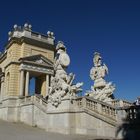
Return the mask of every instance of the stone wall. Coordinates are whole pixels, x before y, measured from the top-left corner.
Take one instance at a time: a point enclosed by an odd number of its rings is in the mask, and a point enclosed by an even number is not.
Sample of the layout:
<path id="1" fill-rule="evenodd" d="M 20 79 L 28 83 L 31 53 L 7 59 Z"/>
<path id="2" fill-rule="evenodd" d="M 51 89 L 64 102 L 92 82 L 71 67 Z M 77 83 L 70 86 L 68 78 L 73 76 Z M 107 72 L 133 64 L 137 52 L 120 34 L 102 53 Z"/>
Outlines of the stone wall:
<path id="1" fill-rule="evenodd" d="M 87 135 L 102 136 L 115 137 L 116 128 L 117 127 L 105 121 L 90 113 L 89 113 L 83 109 L 78 107 L 75 103 L 71 103 L 70 100 L 63 100 L 59 107 L 55 109 L 55 107 L 50 104 L 47 104 L 42 100 L 38 98 L 32 96 L 32 97 L 21 99 L 14 99 L 8 100 L 3 101 L 3 106 L 5 107 L 0 106 L 0 119 L 1 119 L 8 121 L 17 122 L 22 122 L 29 125 L 34 126 L 38 126 L 36 127 L 42 128 L 49 132 L 54 132 L 66 134 L 78 134 Z"/>
<path id="2" fill-rule="evenodd" d="M 30 45 L 25 43 L 24 42 L 21 46 L 21 57 L 31 56 L 34 55 L 41 54 L 52 61 L 53 63 L 54 59 L 54 51 L 43 48 L 41 48 L 37 46 Z"/>

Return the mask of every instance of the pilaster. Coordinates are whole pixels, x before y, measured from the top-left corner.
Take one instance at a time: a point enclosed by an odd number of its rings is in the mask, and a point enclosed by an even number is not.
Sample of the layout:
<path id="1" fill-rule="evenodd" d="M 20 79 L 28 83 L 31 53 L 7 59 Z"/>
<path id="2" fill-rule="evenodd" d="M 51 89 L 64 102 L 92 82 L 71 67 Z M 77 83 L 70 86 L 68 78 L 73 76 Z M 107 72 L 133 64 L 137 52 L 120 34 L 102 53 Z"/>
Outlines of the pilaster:
<path id="1" fill-rule="evenodd" d="M 21 70 L 20 75 L 20 96 L 23 96 L 24 94 L 24 72 L 25 71 Z"/>

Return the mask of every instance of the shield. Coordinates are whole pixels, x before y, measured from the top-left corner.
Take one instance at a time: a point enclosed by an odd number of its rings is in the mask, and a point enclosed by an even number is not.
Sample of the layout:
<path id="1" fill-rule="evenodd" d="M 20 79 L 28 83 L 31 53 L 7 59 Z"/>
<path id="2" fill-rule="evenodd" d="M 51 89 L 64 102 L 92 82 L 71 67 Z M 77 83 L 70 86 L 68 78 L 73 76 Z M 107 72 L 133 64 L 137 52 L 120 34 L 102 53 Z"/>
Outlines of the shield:
<path id="1" fill-rule="evenodd" d="M 68 55 L 69 54 L 63 53 L 62 54 L 61 53 L 59 57 L 60 63 L 61 65 L 67 67 L 70 63 L 70 59 Z"/>

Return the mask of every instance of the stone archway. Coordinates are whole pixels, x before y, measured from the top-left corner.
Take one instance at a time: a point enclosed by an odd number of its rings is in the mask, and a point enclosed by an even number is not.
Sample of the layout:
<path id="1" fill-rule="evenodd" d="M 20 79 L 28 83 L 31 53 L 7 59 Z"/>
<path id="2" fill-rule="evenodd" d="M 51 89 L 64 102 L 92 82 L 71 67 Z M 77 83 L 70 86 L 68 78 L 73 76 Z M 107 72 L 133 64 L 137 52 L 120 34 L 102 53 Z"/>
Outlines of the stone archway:
<path id="1" fill-rule="evenodd" d="M 42 95 L 44 98 L 46 95 L 46 78 L 45 74 L 35 73 L 37 74 L 33 73 L 30 72 L 29 88 L 29 96 L 31 96 L 35 94 Z"/>

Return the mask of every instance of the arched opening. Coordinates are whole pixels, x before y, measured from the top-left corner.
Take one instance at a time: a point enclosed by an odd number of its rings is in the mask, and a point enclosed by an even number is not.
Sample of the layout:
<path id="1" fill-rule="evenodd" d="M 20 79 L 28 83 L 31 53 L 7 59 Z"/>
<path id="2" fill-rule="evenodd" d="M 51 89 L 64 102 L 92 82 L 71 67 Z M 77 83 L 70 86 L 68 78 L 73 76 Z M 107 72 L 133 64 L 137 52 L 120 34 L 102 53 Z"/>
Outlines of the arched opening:
<path id="1" fill-rule="evenodd" d="M 46 96 L 46 75 L 41 73 L 33 72 L 31 73 L 30 71 L 30 76 L 29 87 L 29 91 L 28 95 L 31 96 L 37 94 L 42 96 Z"/>

